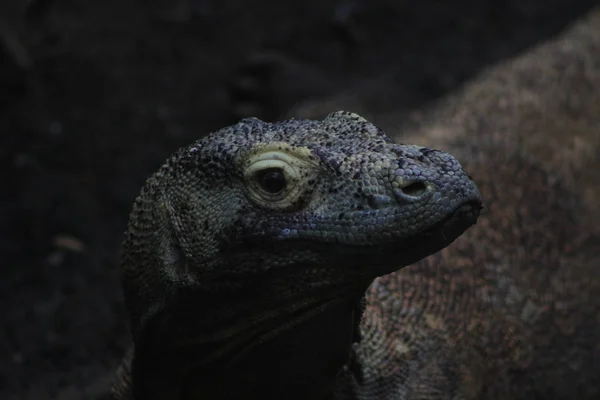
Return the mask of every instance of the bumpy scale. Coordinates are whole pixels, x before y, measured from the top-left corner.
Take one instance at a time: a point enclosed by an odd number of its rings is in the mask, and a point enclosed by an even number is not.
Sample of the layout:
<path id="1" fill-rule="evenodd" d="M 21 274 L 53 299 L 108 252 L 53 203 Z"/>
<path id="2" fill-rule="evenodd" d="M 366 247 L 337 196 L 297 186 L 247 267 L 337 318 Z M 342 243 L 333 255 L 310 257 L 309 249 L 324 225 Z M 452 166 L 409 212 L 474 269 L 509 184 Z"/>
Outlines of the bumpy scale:
<path id="1" fill-rule="evenodd" d="M 135 344 L 116 387 L 116 398 L 155 399 L 229 398 L 320 399 L 361 395 L 364 370 L 360 360 L 379 350 L 371 337 L 361 337 L 359 326 L 364 308 L 362 298 L 374 278 L 400 269 L 444 248 L 476 222 L 481 206 L 479 191 L 454 157 L 444 152 L 416 146 L 396 144 L 378 128 L 355 113 L 337 112 L 320 121 L 296 120 L 270 124 L 252 118 L 216 132 L 177 152 L 146 184 L 135 203 L 124 243 L 122 262 L 125 295 Z"/>

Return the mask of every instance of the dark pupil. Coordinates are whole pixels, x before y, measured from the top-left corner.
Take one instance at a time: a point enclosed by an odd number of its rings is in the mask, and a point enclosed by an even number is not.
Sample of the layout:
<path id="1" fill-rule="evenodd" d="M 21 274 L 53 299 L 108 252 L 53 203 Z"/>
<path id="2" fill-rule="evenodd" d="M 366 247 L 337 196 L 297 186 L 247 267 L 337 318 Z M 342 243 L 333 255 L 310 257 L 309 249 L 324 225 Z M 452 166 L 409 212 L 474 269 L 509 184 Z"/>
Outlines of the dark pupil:
<path id="1" fill-rule="evenodd" d="M 270 168 L 272 169 L 267 169 L 261 172 L 259 176 L 259 182 L 265 191 L 274 194 L 280 192 L 285 188 L 287 183 L 284 175 L 281 169 L 275 168 Z"/>

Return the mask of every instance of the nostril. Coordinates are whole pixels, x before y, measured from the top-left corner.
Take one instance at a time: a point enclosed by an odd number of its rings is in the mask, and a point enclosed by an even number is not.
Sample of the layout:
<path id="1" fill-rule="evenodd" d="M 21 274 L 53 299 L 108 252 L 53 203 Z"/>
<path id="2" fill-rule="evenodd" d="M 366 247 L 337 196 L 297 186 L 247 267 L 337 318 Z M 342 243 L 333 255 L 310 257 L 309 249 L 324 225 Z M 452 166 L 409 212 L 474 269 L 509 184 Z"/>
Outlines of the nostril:
<path id="1" fill-rule="evenodd" d="M 404 187 L 398 189 L 404 194 L 411 197 L 419 197 L 423 195 L 423 194 L 427 192 L 427 186 L 422 182 L 414 182 Z"/>

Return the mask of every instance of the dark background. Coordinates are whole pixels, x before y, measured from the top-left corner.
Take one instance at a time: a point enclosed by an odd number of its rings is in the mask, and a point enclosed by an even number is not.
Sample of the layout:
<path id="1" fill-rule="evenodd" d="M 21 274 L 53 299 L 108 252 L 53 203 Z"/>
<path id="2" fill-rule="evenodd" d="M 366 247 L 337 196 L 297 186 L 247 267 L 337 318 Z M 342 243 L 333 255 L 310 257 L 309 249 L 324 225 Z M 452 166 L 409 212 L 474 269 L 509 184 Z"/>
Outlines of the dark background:
<path id="1" fill-rule="evenodd" d="M 117 269 L 118 249 L 130 207 L 145 178 L 176 148 L 248 114 L 271 120 L 282 117 L 297 101 L 330 95 L 355 87 L 367 88 L 371 80 L 383 77 L 389 81 L 386 91 L 374 90 L 369 99 L 371 109 L 410 110 L 450 91 L 488 65 L 514 55 L 558 33 L 596 2 L 587 0 L 492 0 L 350 1 L 334 0 L 294 1 L 272 0 L 249 1 L 189 0 L 1 0 L 0 11 L 0 398 L 88 398 L 102 386 L 129 344 Z M 87 395 L 77 391 L 88 387 Z"/>

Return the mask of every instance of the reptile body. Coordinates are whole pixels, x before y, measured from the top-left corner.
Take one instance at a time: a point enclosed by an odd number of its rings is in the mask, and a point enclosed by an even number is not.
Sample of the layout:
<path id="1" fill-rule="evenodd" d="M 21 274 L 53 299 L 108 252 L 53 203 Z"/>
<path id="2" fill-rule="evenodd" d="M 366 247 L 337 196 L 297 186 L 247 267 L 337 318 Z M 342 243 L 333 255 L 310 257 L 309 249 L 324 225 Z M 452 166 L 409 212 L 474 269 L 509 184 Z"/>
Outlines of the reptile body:
<path id="1" fill-rule="evenodd" d="M 359 325 L 363 308 L 361 301 L 372 279 L 413 263 L 451 243 L 478 218 L 481 203 L 478 190 L 456 160 L 448 154 L 423 147 L 396 144 L 379 129 L 356 114 L 337 112 L 320 121 L 292 120 L 271 124 L 251 118 L 211 135 L 179 151 L 146 184 L 134 206 L 123 248 L 122 263 L 125 293 L 135 345 L 130 370 L 126 367 L 121 374 L 131 377 L 129 387 L 118 389 L 137 399 L 247 398 L 332 399 L 346 383 L 345 376 L 355 373 L 353 343 L 360 341 Z"/>
<path id="2" fill-rule="evenodd" d="M 598 183 L 600 144 L 600 10 L 596 10 L 558 38 L 490 69 L 455 93 L 423 111 L 411 115 L 383 114 L 365 109 L 384 128 L 404 141 L 445 149 L 458 157 L 477 183 L 486 205 L 477 224 L 449 247 L 402 270 L 377 278 L 367 289 L 359 330 L 348 341 L 352 351 L 337 374 L 330 394 L 340 399 L 453 399 L 511 400 L 516 399 L 600 399 L 600 229 L 600 194 Z M 332 103 L 339 109 L 355 103 L 353 94 L 349 102 L 344 96 L 328 99 L 299 107 L 294 114 L 319 114 Z M 130 398 L 130 369 L 124 362 L 117 388 L 120 399 Z M 353 319 L 361 312 L 352 311 Z"/>

